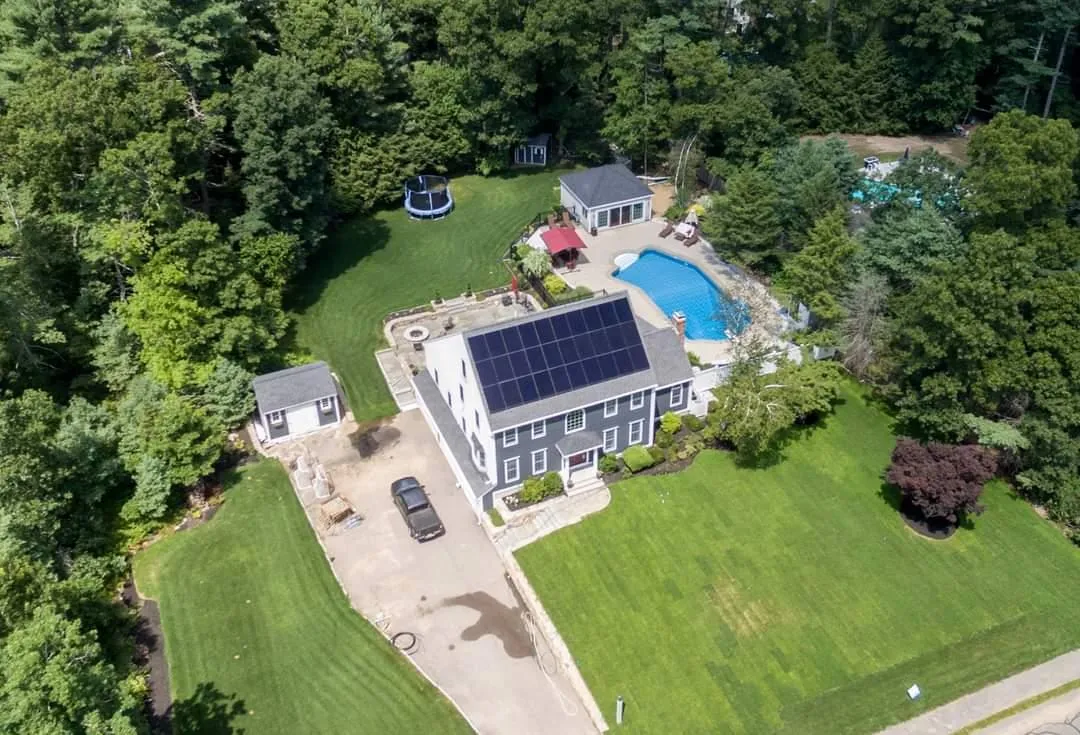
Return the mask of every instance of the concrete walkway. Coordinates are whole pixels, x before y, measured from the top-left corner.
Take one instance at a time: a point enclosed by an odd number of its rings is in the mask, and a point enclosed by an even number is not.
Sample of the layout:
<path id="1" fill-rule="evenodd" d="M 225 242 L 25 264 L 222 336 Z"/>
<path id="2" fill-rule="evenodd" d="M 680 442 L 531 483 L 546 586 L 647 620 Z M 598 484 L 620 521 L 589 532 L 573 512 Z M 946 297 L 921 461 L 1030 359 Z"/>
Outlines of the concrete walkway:
<path id="1" fill-rule="evenodd" d="M 497 547 L 511 553 L 555 531 L 578 522 L 586 516 L 604 509 L 610 503 L 611 497 L 610 490 L 601 482 L 596 488 L 547 501 L 518 512 L 510 513 L 503 508 L 499 508 L 506 521 L 506 525 L 492 531 L 493 540 Z"/>
<path id="2" fill-rule="evenodd" d="M 1080 677 L 1080 648 L 1020 673 L 928 712 L 921 716 L 882 731 L 880 735 L 943 735 L 957 731 L 1031 698 L 1067 683 Z M 1007 731 L 997 731 L 1003 735 Z"/>

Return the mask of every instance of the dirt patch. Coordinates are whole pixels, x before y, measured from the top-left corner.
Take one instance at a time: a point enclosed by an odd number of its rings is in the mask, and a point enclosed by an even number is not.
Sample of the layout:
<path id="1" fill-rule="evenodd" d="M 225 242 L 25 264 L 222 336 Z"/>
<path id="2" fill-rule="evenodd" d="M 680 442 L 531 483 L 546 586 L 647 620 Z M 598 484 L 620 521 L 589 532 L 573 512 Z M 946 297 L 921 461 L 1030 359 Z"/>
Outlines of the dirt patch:
<path id="1" fill-rule="evenodd" d="M 765 604 L 759 600 L 749 600 L 743 590 L 738 587 L 736 581 L 730 578 L 722 578 L 715 582 L 708 594 L 709 601 L 720 614 L 726 624 L 740 638 L 753 636 L 764 632 L 772 621 L 772 616 Z"/>
<path id="2" fill-rule="evenodd" d="M 890 136 L 847 134 L 835 134 L 847 142 L 852 151 L 859 157 L 874 155 L 881 157 L 901 157 L 907 149 L 913 155 L 932 147 L 946 157 L 961 165 L 966 165 L 968 161 L 967 154 L 968 138 L 950 135 L 920 136 L 916 135 L 902 136 Z M 823 140 L 827 135 L 812 135 L 801 138 L 805 139 Z"/>
<path id="3" fill-rule="evenodd" d="M 134 633 L 135 645 L 135 664 L 148 670 L 149 695 L 148 702 L 148 718 L 151 730 L 156 735 L 168 735 L 172 732 L 171 721 L 171 697 L 168 665 L 165 657 L 164 638 L 158 606 L 155 601 L 140 598 L 132 581 L 125 582 L 121 597 L 127 606 L 138 610 Z"/>
<path id="4" fill-rule="evenodd" d="M 509 657 L 517 659 L 530 657 L 533 652 L 532 643 L 522 617 L 522 609 L 521 605 L 512 608 L 503 604 L 486 592 L 475 592 L 444 599 L 442 603 L 443 607 L 460 606 L 475 610 L 481 615 L 476 622 L 462 631 L 460 636 L 463 641 L 475 641 L 487 635 L 495 636 L 502 642 L 504 650 Z"/>
<path id="5" fill-rule="evenodd" d="M 666 182 L 650 185 L 653 192 L 653 210 L 654 216 L 662 216 L 670 206 L 674 203 L 676 190 L 673 184 Z"/>
<path id="6" fill-rule="evenodd" d="M 356 431 L 349 435 L 350 442 L 361 458 L 369 458 L 384 449 L 392 446 L 400 439 L 401 431 L 389 423 L 379 422 L 361 425 Z"/>

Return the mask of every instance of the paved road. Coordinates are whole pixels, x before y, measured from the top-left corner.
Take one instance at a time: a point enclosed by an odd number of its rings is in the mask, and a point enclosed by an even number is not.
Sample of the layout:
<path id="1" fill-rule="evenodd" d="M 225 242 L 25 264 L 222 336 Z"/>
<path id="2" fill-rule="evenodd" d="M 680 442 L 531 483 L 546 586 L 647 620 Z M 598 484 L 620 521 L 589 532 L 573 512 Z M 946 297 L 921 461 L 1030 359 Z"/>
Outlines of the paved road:
<path id="1" fill-rule="evenodd" d="M 978 731 L 978 735 L 1080 735 L 1080 690 L 1074 690 Z"/>
<path id="2" fill-rule="evenodd" d="M 1080 648 L 1013 676 L 926 713 L 921 716 L 882 731 L 879 735 L 946 735 L 980 721 L 1012 706 L 1074 680 L 1080 678 Z"/>

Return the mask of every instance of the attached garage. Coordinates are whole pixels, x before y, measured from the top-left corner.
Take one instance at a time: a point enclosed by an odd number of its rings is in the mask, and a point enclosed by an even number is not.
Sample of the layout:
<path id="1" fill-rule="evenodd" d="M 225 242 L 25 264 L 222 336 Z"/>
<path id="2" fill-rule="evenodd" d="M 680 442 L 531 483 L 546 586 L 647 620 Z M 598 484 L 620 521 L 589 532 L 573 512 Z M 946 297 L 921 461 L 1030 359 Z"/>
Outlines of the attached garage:
<path id="1" fill-rule="evenodd" d="M 325 428 L 339 425 L 344 413 L 337 384 L 326 362 L 318 362 L 259 376 L 253 382 L 257 406 L 257 423 L 262 430 L 260 438 L 269 443 L 284 441 Z"/>

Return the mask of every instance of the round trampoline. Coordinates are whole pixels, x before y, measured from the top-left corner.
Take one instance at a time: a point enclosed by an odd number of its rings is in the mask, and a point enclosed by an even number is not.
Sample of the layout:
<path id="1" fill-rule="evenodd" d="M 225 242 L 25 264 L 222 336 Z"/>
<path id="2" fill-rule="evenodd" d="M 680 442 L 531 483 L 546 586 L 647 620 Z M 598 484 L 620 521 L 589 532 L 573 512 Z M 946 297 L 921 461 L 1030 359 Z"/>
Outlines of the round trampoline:
<path id="1" fill-rule="evenodd" d="M 453 209 L 453 199 L 451 195 L 447 178 L 435 175 L 421 175 L 408 179 L 405 184 L 404 199 L 405 207 L 410 216 L 419 219 L 433 219 L 443 217 Z"/>

